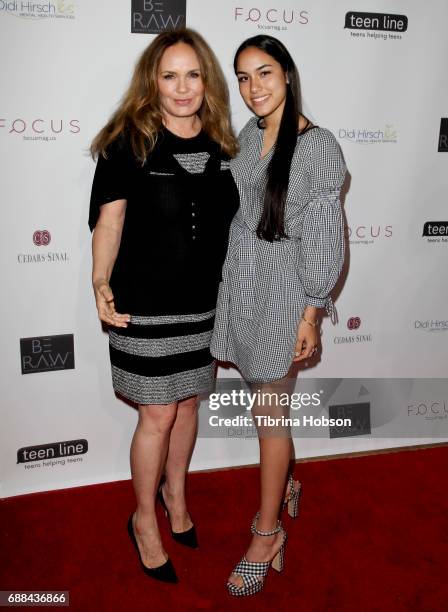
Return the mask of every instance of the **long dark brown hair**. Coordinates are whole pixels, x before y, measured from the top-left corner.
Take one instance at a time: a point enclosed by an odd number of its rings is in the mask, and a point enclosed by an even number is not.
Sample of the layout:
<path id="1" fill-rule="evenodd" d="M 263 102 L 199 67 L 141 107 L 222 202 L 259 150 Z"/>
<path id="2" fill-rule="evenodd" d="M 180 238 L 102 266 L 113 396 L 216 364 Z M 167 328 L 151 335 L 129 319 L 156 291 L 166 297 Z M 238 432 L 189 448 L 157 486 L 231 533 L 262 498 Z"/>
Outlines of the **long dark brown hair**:
<path id="1" fill-rule="evenodd" d="M 204 39 L 194 30 L 185 28 L 163 32 L 158 35 L 144 51 L 137 63 L 129 86 L 119 106 L 110 119 L 93 140 L 90 149 L 92 155 L 95 159 L 100 153 L 106 156 L 106 148 L 117 136 L 125 131 L 129 133 L 132 148 L 137 158 L 144 162 L 156 143 L 157 136 L 163 125 L 157 83 L 159 65 L 163 54 L 167 48 L 181 42 L 190 45 L 197 54 L 205 89 L 204 101 L 198 114 L 201 120 L 204 131 L 216 142 L 220 145 L 223 151 L 232 157 L 236 154 L 238 147 L 231 125 L 227 84 L 216 57 Z"/>
<path id="2" fill-rule="evenodd" d="M 301 108 L 300 84 L 297 68 L 290 54 L 281 41 L 268 35 L 258 35 L 245 40 L 237 49 L 234 60 L 234 69 L 236 74 L 239 55 L 247 48 L 254 47 L 263 51 L 275 59 L 281 66 L 287 78 L 285 103 L 273 154 L 267 168 L 267 181 L 262 214 L 257 229 L 257 234 L 259 238 L 272 242 L 286 237 L 284 222 L 285 207 L 292 159 L 297 142 L 298 122 Z M 261 117 L 258 123 L 259 127 L 263 128 L 263 120 Z"/>

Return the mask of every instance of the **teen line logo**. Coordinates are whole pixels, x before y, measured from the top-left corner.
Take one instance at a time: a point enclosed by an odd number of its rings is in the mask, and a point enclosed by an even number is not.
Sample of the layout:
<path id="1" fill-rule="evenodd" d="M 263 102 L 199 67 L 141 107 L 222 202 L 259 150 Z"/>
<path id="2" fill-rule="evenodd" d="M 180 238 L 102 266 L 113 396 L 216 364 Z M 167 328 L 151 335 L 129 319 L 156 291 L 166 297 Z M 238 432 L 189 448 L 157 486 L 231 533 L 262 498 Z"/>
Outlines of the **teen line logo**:
<path id="1" fill-rule="evenodd" d="M 428 221 L 424 223 L 422 237 L 426 237 L 428 243 L 448 243 L 448 221 Z"/>
<path id="2" fill-rule="evenodd" d="M 66 465 L 66 463 L 78 463 L 84 461 L 82 456 L 88 452 L 88 441 L 85 439 L 77 439 L 48 443 L 35 446 L 21 447 L 17 452 L 17 464 L 23 464 L 26 469 L 45 467 L 53 467 L 56 465 Z"/>
<path id="3" fill-rule="evenodd" d="M 408 27 L 408 18 L 404 15 L 400 15 L 384 13 L 356 12 L 351 11 L 346 13 L 344 28 L 350 30 L 350 36 L 357 38 L 367 38 L 381 40 L 398 40 L 402 39 L 401 34 L 407 31 Z"/>

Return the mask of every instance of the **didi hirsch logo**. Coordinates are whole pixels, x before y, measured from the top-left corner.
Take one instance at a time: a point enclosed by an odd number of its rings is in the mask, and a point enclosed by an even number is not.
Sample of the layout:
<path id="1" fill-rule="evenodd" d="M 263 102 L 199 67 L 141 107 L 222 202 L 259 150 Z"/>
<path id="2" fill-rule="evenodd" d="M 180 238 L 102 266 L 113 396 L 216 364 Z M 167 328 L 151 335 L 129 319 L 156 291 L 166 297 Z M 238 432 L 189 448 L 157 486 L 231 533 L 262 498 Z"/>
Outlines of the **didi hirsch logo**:
<path id="1" fill-rule="evenodd" d="M 30 20 L 55 19 L 75 19 L 74 7 L 74 3 L 63 0 L 58 0 L 55 2 L 34 2 L 27 0 L 14 0 L 12 1 L 0 0 L 0 14 L 5 13 L 13 16 Z"/>
<path id="2" fill-rule="evenodd" d="M 177 29 L 185 26 L 186 22 L 186 0 L 166 0 L 162 1 L 146 0 L 132 0 L 131 33 L 158 34 L 164 31 Z"/>
<path id="3" fill-rule="evenodd" d="M 384 127 L 372 129 L 362 128 L 340 128 L 338 131 L 338 138 L 346 142 L 358 144 L 386 144 L 397 143 L 398 138 L 397 129 L 391 124 L 386 124 Z"/>

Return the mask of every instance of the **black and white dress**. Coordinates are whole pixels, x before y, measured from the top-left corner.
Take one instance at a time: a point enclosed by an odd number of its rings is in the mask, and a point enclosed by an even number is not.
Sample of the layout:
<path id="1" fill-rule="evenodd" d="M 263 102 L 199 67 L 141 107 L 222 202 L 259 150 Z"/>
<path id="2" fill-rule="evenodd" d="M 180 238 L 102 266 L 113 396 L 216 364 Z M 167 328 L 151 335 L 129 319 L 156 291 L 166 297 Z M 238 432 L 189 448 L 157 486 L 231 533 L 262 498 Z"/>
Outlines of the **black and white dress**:
<path id="1" fill-rule="evenodd" d="M 231 224 L 228 251 L 224 265 L 217 306 L 215 327 L 210 350 L 218 360 L 234 363 L 246 380 L 256 382 L 271 382 L 286 376 L 294 357 L 298 322 L 306 306 L 325 308 L 330 316 L 335 312 L 330 294 L 341 272 L 344 260 L 344 223 L 339 196 L 346 172 L 346 167 L 337 139 L 328 129 L 314 126 L 298 134 L 296 148 L 292 159 L 285 211 L 285 227 L 287 238 L 272 243 L 258 238 L 256 231 L 262 211 L 267 178 L 266 171 L 274 150 L 260 158 L 263 147 L 263 130 L 258 127 L 256 118 L 251 118 L 240 134 L 240 152 L 230 165 L 240 194 L 241 205 Z"/>
<path id="2" fill-rule="evenodd" d="M 217 293 L 227 246 L 229 226 L 239 204 L 238 192 L 230 171 L 230 159 L 203 130 L 194 138 L 180 138 L 165 128 L 160 132 L 156 145 L 143 166 L 134 156 L 128 139 L 123 134 L 109 146 L 107 159 L 99 156 L 92 187 L 89 221 L 91 231 L 95 226 L 101 205 L 120 199 L 128 200 L 119 251 L 110 280 L 117 312 L 131 314 L 131 321 L 126 328 L 109 328 L 109 343 L 113 385 L 116 392 L 137 404 L 166 404 L 210 390 L 213 383 L 215 364 L 209 348 L 213 328 Z"/>

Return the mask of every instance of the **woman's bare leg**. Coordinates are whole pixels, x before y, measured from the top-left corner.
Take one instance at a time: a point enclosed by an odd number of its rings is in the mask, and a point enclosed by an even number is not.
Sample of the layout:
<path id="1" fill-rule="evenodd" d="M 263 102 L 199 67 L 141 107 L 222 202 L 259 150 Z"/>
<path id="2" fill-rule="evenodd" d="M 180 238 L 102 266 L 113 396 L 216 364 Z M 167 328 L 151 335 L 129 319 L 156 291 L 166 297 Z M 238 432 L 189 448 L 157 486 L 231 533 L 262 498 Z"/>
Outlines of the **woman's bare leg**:
<path id="1" fill-rule="evenodd" d="M 257 424 L 256 416 L 288 417 L 290 408 L 268 400 L 262 401 L 255 405 L 252 411 L 254 421 L 256 425 L 259 438 L 260 454 L 260 514 L 257 524 L 257 529 L 264 531 L 269 531 L 276 527 L 281 504 L 284 498 L 285 484 L 289 465 L 293 451 L 289 428 L 280 426 L 272 427 Z M 249 561 L 270 561 L 278 551 L 283 541 L 283 533 L 278 533 L 272 536 L 263 536 L 253 535 L 245 557 Z M 291 378 L 286 377 L 275 382 L 256 385 L 252 385 L 252 392 L 259 392 L 263 394 L 270 394 L 273 401 L 283 393 L 290 393 Z M 240 587 L 244 585 L 241 577 L 232 574 L 228 580 Z"/>
<path id="2" fill-rule="evenodd" d="M 177 402 L 166 405 L 139 405 L 139 421 L 133 437 L 130 452 L 132 480 L 137 502 L 137 507 L 134 522 L 134 531 L 144 564 L 148 567 L 158 567 L 166 561 L 167 557 L 163 547 L 157 523 L 155 511 L 155 498 L 158 485 L 168 452 L 170 433 L 176 418 Z"/>
<path id="3" fill-rule="evenodd" d="M 185 491 L 186 475 L 196 439 L 198 420 L 197 395 L 178 402 L 177 416 L 171 431 L 169 446 L 165 470 L 166 481 L 163 487 L 163 494 L 169 512 L 172 530 L 176 532 L 187 531 L 193 524 L 187 510 Z"/>

